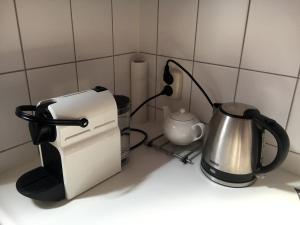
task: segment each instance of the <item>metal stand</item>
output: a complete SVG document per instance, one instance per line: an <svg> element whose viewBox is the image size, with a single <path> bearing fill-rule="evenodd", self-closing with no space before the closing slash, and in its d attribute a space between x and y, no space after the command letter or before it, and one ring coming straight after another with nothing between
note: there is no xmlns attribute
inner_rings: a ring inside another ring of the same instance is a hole
<svg viewBox="0 0 300 225"><path fill-rule="evenodd" d="M162 151L167 154L175 157L185 164L193 164L193 160L199 155L201 154L202 147L203 145L203 141L201 140L194 142L189 145L181 146L173 144L167 140L167 138L162 134L159 135L151 139L147 144L147 146L153 147L158 150Z"/></svg>

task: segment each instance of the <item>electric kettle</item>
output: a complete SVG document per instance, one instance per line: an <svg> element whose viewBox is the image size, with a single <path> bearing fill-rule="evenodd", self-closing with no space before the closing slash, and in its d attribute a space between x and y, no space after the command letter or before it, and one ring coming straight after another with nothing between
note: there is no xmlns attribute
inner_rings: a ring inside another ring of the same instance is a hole
<svg viewBox="0 0 300 225"><path fill-rule="evenodd" d="M248 186L254 183L256 179L256 174L269 172L279 166L286 159L289 149L289 139L285 130L275 121L263 115L253 106L240 103L225 103L223 104L214 104L213 116L209 122L207 128L205 135L205 142L201 162L201 168L203 172L208 178L217 183L225 186L234 187L243 187ZM263 134L266 129L275 137L277 143L278 149L276 157L270 164L263 166L261 162L261 156L263 140Z"/></svg>

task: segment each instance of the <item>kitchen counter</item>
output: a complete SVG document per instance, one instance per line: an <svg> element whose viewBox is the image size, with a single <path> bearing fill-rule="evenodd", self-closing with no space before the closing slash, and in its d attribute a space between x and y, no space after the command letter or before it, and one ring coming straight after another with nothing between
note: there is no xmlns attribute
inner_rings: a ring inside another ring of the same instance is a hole
<svg viewBox="0 0 300 225"><path fill-rule="evenodd" d="M131 153L129 162L120 173L93 188L70 201L65 201L54 203L37 202L20 195L15 188L15 183L18 177L25 172L37 166L39 162L32 162L0 175L0 225L33 225L102 224L106 225L113 224L145 225L150 224L202 224L207 223L218 224L258 224L266 223L285 224L288 220L295 223L299 220L300 200L294 188L300 186L300 178L283 170L278 169L268 174L263 178L259 178L253 186L239 189L220 186L207 179L202 173L199 166L201 156L196 158L193 165L180 163L180 161L152 148L141 146ZM143 128L153 135L157 133L159 129L151 124L144 124ZM135 139L140 138L135 135Z"/></svg>

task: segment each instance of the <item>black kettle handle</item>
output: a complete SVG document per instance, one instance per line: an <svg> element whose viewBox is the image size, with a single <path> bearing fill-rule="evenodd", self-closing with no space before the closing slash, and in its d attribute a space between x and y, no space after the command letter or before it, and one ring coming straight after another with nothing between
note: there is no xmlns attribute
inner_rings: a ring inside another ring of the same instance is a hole
<svg viewBox="0 0 300 225"><path fill-rule="evenodd" d="M265 166L261 166L258 170L257 172L260 173L265 173L270 171L277 167L285 160L287 156L289 151L290 143L289 138L285 130L274 120L267 117L263 115L257 110L256 110L250 109L252 110L247 110L244 115L247 117L252 119L264 129L268 130L275 138L277 143L278 148L277 153L274 160L269 164Z"/></svg>

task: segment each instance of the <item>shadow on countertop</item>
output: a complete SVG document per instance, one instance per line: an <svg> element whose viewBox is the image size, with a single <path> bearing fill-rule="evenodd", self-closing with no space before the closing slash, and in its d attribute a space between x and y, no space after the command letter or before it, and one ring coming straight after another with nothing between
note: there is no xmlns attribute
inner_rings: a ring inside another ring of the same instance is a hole
<svg viewBox="0 0 300 225"><path fill-rule="evenodd" d="M300 187L300 177L297 176L291 173L277 168L277 169L269 173L259 176L257 180L250 188L263 187L267 187L273 189L277 189L289 192L293 192L296 193L298 192L294 189L299 189Z"/></svg>
<svg viewBox="0 0 300 225"><path fill-rule="evenodd" d="M98 184L85 192L74 198L75 202L77 200L95 197L118 191L119 195L116 196L123 196L132 191L140 184L146 179L149 174L158 169L173 158L169 156L149 149L146 147L142 149L139 149L131 154L128 163L122 167L122 171L119 173ZM33 200L33 203L40 208L45 209L58 208L63 206L70 202L70 200L64 200L57 202L45 202L37 201Z"/></svg>
<svg viewBox="0 0 300 225"><path fill-rule="evenodd" d="M130 155L128 163L123 167L121 172L89 190L78 196L77 199L87 198L99 195L103 195L112 192L116 191L120 191L120 195L125 195L133 190L147 178L147 176L164 165L165 164L172 159L172 157L153 150L146 147L143 149L137 150Z"/></svg>

